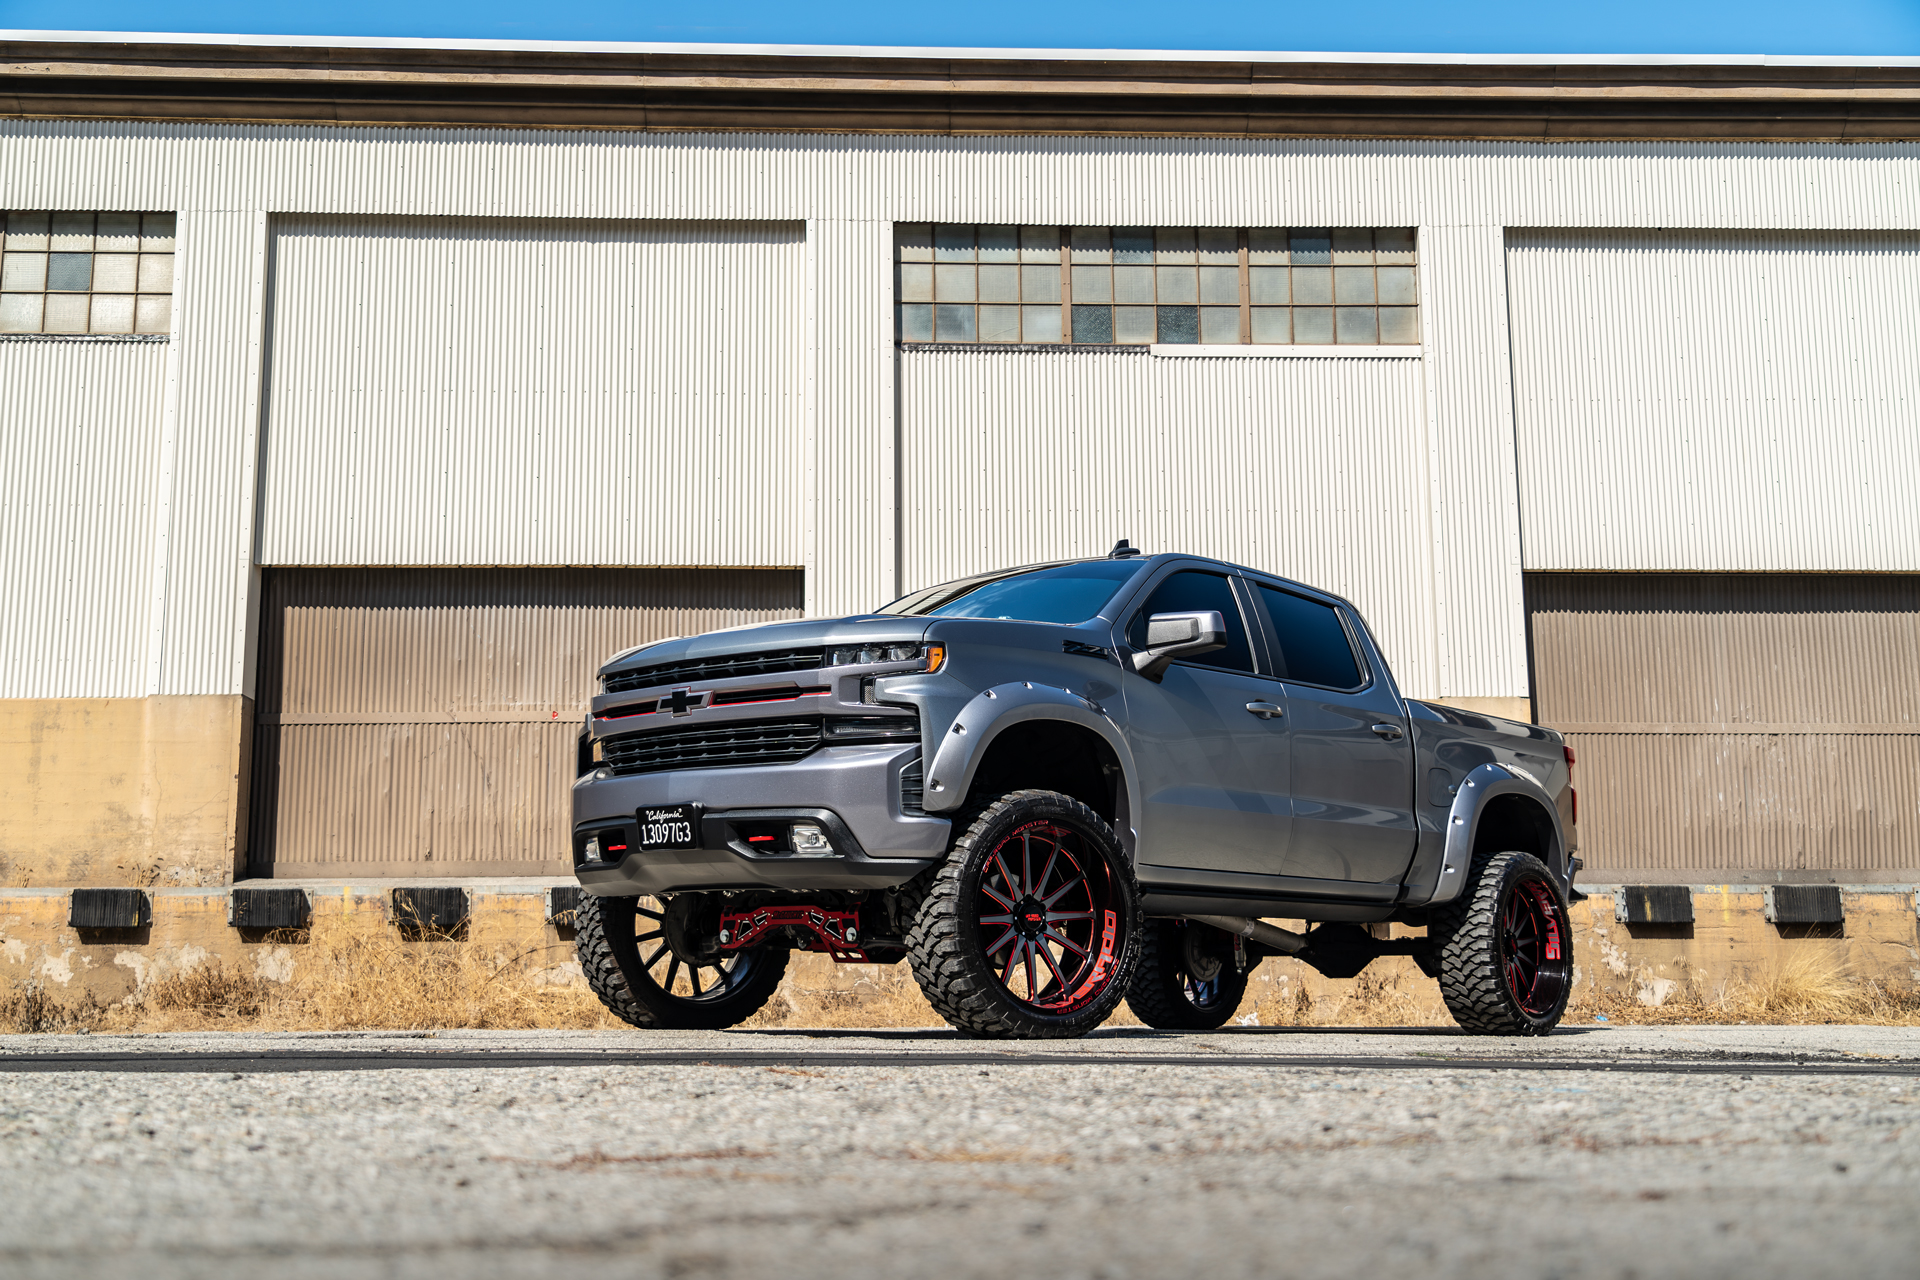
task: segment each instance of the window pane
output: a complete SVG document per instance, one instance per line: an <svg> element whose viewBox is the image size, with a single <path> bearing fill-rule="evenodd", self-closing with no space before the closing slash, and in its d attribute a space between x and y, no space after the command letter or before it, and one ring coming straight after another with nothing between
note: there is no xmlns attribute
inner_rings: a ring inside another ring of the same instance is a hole
<svg viewBox="0 0 1920 1280"><path fill-rule="evenodd" d="M978 268L979 278L979 299L984 302L1016 302L1020 300L1020 268L1016 265L983 265Z"/></svg>
<svg viewBox="0 0 1920 1280"><path fill-rule="evenodd" d="M1114 302L1126 304L1151 304L1155 301L1154 286L1154 273L1151 267L1116 266L1113 270L1114 282Z"/></svg>
<svg viewBox="0 0 1920 1280"><path fill-rule="evenodd" d="M1285 229L1265 228L1256 228L1249 231L1249 263L1264 265L1286 265L1289 261L1289 248L1288 233Z"/></svg>
<svg viewBox="0 0 1920 1280"><path fill-rule="evenodd" d="M1379 299L1382 304L1412 305L1417 302L1414 268L1408 267L1382 267L1377 270Z"/></svg>
<svg viewBox="0 0 1920 1280"><path fill-rule="evenodd" d="M1077 266L1072 267L1072 291L1075 304L1084 303L1106 304L1112 300L1112 268L1105 266Z"/></svg>
<svg viewBox="0 0 1920 1280"><path fill-rule="evenodd" d="M1177 660L1182 663L1250 672L1254 669L1246 628L1226 576L1198 571L1183 571L1174 574L1156 587L1139 611L1128 623L1127 641L1136 650L1146 648L1148 620L1152 614L1203 611L1216 611L1222 616L1226 629L1224 648Z"/></svg>
<svg viewBox="0 0 1920 1280"><path fill-rule="evenodd" d="M47 255L43 253L23 253L7 252L0 264L0 289L11 290L41 290L45 288L47 265ZM9 243L15 239L10 232Z"/></svg>
<svg viewBox="0 0 1920 1280"><path fill-rule="evenodd" d="M1361 682L1358 662L1334 608L1261 584L1259 593L1280 648L1281 674L1287 680L1342 689L1356 688Z"/></svg>
<svg viewBox="0 0 1920 1280"><path fill-rule="evenodd" d="M130 254L100 254L95 256L93 288L99 291L122 292L133 293L137 287L137 277L138 255Z"/></svg>
<svg viewBox="0 0 1920 1280"><path fill-rule="evenodd" d="M90 331L94 333L132 333L134 326L134 308L135 298L129 294L96 294L93 299L90 320Z"/></svg>
<svg viewBox="0 0 1920 1280"><path fill-rule="evenodd" d="M46 332L84 333L86 329L89 296L85 294L48 294L46 302L44 328Z"/></svg>
<svg viewBox="0 0 1920 1280"><path fill-rule="evenodd" d="M1108 227L1074 227L1071 232L1071 260L1075 263L1111 263L1110 237Z"/></svg>
<svg viewBox="0 0 1920 1280"><path fill-rule="evenodd" d="M984 262L1014 262L1018 260L1018 228L1013 226L995 225L982 225L978 229L979 261Z"/></svg>
<svg viewBox="0 0 1920 1280"><path fill-rule="evenodd" d="M902 263L898 268L897 288L899 301L924 302L933 300L934 267L929 263Z"/></svg>
<svg viewBox="0 0 1920 1280"><path fill-rule="evenodd" d="M1331 263L1331 240L1329 231L1325 229L1296 229L1291 232L1289 248L1292 263L1296 265L1326 265Z"/></svg>
<svg viewBox="0 0 1920 1280"><path fill-rule="evenodd" d="M176 214L171 213L150 213L142 216L142 252L173 252L175 247Z"/></svg>
<svg viewBox="0 0 1920 1280"><path fill-rule="evenodd" d="M1417 309L1412 307L1382 307L1379 312L1380 342L1390 344L1416 345L1420 342Z"/></svg>
<svg viewBox="0 0 1920 1280"><path fill-rule="evenodd" d="M1373 271L1371 267L1339 267L1334 270L1335 301L1344 304L1371 304L1376 301Z"/></svg>
<svg viewBox="0 0 1920 1280"><path fill-rule="evenodd" d="M1295 268L1292 272L1293 301L1297 304L1327 304L1333 302L1332 283L1332 272L1325 268Z"/></svg>
<svg viewBox="0 0 1920 1280"><path fill-rule="evenodd" d="M1331 345L1334 339L1333 330L1333 311L1329 308L1293 308L1293 342L1303 345Z"/></svg>
<svg viewBox="0 0 1920 1280"><path fill-rule="evenodd" d="M931 305L920 304L916 305L903 305L898 308L900 340L906 342L929 342L933 340L933 309Z"/></svg>
<svg viewBox="0 0 1920 1280"><path fill-rule="evenodd" d="M1130 307L1114 307L1113 342L1125 344L1150 344L1156 340L1155 309L1151 307L1134 306Z"/></svg>
<svg viewBox="0 0 1920 1280"><path fill-rule="evenodd" d="M140 221L140 215L136 213L100 213L97 219L97 233L96 251L136 252L138 248Z"/></svg>
<svg viewBox="0 0 1920 1280"><path fill-rule="evenodd" d="M90 253L93 248L94 215L90 213L62 212L51 214L51 250Z"/></svg>
<svg viewBox="0 0 1920 1280"><path fill-rule="evenodd" d="M142 333L166 333L170 331L170 298L163 295L148 295L139 297L136 306L136 331Z"/></svg>
<svg viewBox="0 0 1920 1280"><path fill-rule="evenodd" d="M1158 341L1167 344L1196 344L1199 340L1199 308L1192 306L1162 306L1158 309Z"/></svg>
<svg viewBox="0 0 1920 1280"><path fill-rule="evenodd" d="M1398 228L1394 229L1375 229L1376 261L1382 263L1414 263L1415 239L1413 228Z"/></svg>
<svg viewBox="0 0 1920 1280"><path fill-rule="evenodd" d="M1113 327L1111 309L1106 306L1088 306L1073 304L1072 309L1072 340L1076 343L1106 344L1113 342Z"/></svg>
<svg viewBox="0 0 1920 1280"><path fill-rule="evenodd" d="M34 293L30 294L0 294L0 332L39 332L41 319L43 294Z"/></svg>
<svg viewBox="0 0 1920 1280"><path fill-rule="evenodd" d="M1240 313L1237 307L1204 307L1200 309L1200 342L1208 344L1238 344L1240 340L1240 331L1239 327Z"/></svg>
<svg viewBox="0 0 1920 1280"><path fill-rule="evenodd" d="M1373 260L1372 253L1372 233L1370 229L1339 228L1332 231L1332 247L1335 264L1371 264Z"/></svg>
<svg viewBox="0 0 1920 1280"><path fill-rule="evenodd" d="M1050 306L1026 306L1022 308L1022 341L1030 343L1058 343L1061 339L1061 310L1058 305Z"/></svg>
<svg viewBox="0 0 1920 1280"><path fill-rule="evenodd" d="M975 267L968 265L952 265L943 263L935 267L936 298L940 301L972 301L975 297Z"/></svg>
<svg viewBox="0 0 1920 1280"><path fill-rule="evenodd" d="M978 310L979 341L991 343L1018 343L1020 339L1020 307L1012 305L983 305Z"/></svg>
<svg viewBox="0 0 1920 1280"><path fill-rule="evenodd" d="M1375 309L1371 307L1353 307L1343 306L1336 308L1337 328L1337 342L1344 344L1372 344L1378 341Z"/></svg>
<svg viewBox="0 0 1920 1280"><path fill-rule="evenodd" d="M896 225L899 260L912 262L931 262L933 258L932 235L932 224L908 223Z"/></svg>
<svg viewBox="0 0 1920 1280"><path fill-rule="evenodd" d="M92 253L53 253L48 256L47 285L48 290L83 291L89 289L92 272Z"/></svg>
<svg viewBox="0 0 1920 1280"><path fill-rule="evenodd" d="M1251 315L1251 341L1258 344L1283 344L1291 342L1289 310L1283 307L1253 308Z"/></svg>
<svg viewBox="0 0 1920 1280"><path fill-rule="evenodd" d="M1231 228L1199 228L1197 234L1199 260L1203 265L1238 266L1238 232Z"/></svg>
<svg viewBox="0 0 1920 1280"><path fill-rule="evenodd" d="M1237 305L1239 301L1239 269L1235 266L1202 266L1199 270L1199 300L1204 303Z"/></svg>
<svg viewBox="0 0 1920 1280"><path fill-rule="evenodd" d="M1056 226L1025 226L1020 229L1020 257L1022 262L1058 262L1060 257L1060 229Z"/></svg>
<svg viewBox="0 0 1920 1280"><path fill-rule="evenodd" d="M13 212L7 216L7 249L11 251L46 251L48 247L47 239L51 216L46 212Z"/></svg>
<svg viewBox="0 0 1920 1280"><path fill-rule="evenodd" d="M939 304L935 306L936 320L935 339L941 342L971 342L975 340L975 308L970 305Z"/></svg>
<svg viewBox="0 0 1920 1280"><path fill-rule="evenodd" d="M1193 264L1196 260L1194 228L1157 228L1155 232L1155 262L1173 264Z"/></svg>
<svg viewBox="0 0 1920 1280"><path fill-rule="evenodd" d="M1061 270L1056 264L1039 265L1021 267L1021 299L1028 302L1059 302L1061 293Z"/></svg>
<svg viewBox="0 0 1920 1280"><path fill-rule="evenodd" d="M1150 264L1153 260L1154 234L1152 228L1114 228L1111 235L1115 263L1137 263Z"/></svg>
<svg viewBox="0 0 1920 1280"><path fill-rule="evenodd" d="M1290 300L1288 269L1281 267L1251 267L1249 271L1249 284L1250 302L1257 304L1287 304Z"/></svg>
<svg viewBox="0 0 1920 1280"><path fill-rule="evenodd" d="M1198 301L1196 269L1191 266L1163 267L1155 268L1157 301L1163 304L1191 304Z"/></svg>
<svg viewBox="0 0 1920 1280"><path fill-rule="evenodd" d="M941 262L972 261L974 256L973 243L974 226L957 224L937 224L934 230L935 260Z"/></svg>

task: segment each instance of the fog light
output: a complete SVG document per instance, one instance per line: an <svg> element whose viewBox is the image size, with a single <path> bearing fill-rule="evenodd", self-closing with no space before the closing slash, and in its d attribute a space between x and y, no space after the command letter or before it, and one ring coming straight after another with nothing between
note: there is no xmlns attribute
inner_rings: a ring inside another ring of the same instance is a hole
<svg viewBox="0 0 1920 1280"><path fill-rule="evenodd" d="M810 823L799 823L791 827L791 846L795 857L821 857L832 856L834 851L828 836L821 827Z"/></svg>

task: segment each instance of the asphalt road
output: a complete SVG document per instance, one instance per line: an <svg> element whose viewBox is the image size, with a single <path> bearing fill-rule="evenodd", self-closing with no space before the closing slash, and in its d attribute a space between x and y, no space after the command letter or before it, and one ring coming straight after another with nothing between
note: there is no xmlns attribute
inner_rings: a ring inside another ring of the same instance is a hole
<svg viewBox="0 0 1920 1280"><path fill-rule="evenodd" d="M1914 1276L1920 1263L1920 1029L1712 1027L1573 1029L1537 1042L1486 1041L1425 1030L1371 1033L1249 1028L1198 1037L1115 1029L1072 1044L994 1045L934 1032L332 1034L263 1036L0 1037L0 1276L259 1276L1075 1277L1440 1275L1485 1277Z"/></svg>

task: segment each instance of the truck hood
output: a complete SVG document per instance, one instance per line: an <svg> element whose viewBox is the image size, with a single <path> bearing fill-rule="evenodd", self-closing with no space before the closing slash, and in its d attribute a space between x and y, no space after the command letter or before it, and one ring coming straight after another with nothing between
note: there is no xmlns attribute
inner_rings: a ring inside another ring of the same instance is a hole
<svg viewBox="0 0 1920 1280"><path fill-rule="evenodd" d="M623 651L606 660L600 668L602 674L685 659L696 660L739 653L880 641L906 642L924 639L932 619L893 615L858 615L834 619L807 619L733 627L687 637L679 637Z"/></svg>

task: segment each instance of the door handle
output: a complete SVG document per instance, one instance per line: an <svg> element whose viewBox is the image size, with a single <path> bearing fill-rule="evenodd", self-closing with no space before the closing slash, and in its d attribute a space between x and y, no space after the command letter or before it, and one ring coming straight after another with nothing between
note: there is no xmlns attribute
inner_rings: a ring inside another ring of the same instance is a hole
<svg viewBox="0 0 1920 1280"><path fill-rule="evenodd" d="M1262 701L1253 701L1246 704L1246 710L1259 718L1266 719L1281 718L1284 713L1282 707L1275 703Z"/></svg>
<svg viewBox="0 0 1920 1280"><path fill-rule="evenodd" d="M1380 723L1371 726L1372 732L1384 739L1390 741L1400 740L1404 735L1403 731L1399 726L1389 723Z"/></svg>

